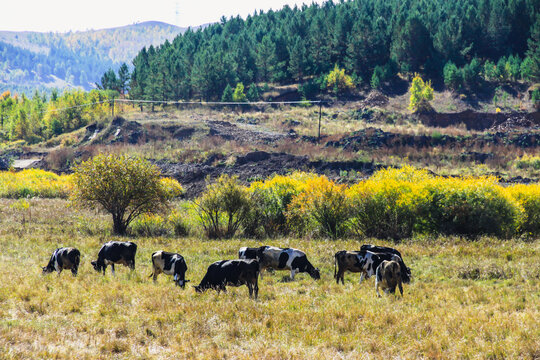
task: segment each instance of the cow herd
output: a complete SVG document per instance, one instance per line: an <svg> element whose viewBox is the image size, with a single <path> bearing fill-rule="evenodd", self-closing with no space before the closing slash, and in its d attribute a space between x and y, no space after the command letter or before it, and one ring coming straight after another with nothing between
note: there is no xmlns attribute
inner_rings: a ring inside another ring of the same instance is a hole
<svg viewBox="0 0 540 360"><path fill-rule="evenodd" d="M194 287L197 292L213 289L219 292L226 291L226 286L247 286L251 297L258 298L258 277L263 278L263 271L289 270L292 281L297 273L306 273L316 280L320 279L320 270L310 263L305 253L297 249L262 246L254 248L244 247L239 249L238 259L217 261L210 265L200 284ZM405 264L399 251L392 248L364 244L359 251L338 251L334 257L334 278L344 284L345 271L361 273L360 281L375 275L375 287L377 295L380 296L379 288L386 292L395 293L396 286L403 297L402 283L410 283L411 271ZM110 264L113 275L115 274L115 264L121 264L134 270L137 245L132 242L111 241L104 244L99 251L97 260L90 262L96 271L105 274L106 268ZM173 276L175 284L183 288L189 280L185 279L187 265L183 255L159 250L151 255L153 270L151 276L155 282L160 273ZM80 260L80 251L71 247L57 248L52 254L48 264L42 268L44 274L56 271L60 274L64 270L70 270L75 277L78 271Z"/></svg>

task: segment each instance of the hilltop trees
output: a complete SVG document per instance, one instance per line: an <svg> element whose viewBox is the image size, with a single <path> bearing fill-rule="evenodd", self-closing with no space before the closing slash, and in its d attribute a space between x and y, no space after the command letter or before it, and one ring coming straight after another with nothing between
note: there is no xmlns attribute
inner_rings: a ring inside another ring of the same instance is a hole
<svg viewBox="0 0 540 360"><path fill-rule="evenodd" d="M100 83L96 84L97 88L103 90L113 90L123 94L127 93L129 79L130 79L129 69L124 62L120 67L117 75L111 67L107 72L102 75Z"/></svg>
<svg viewBox="0 0 540 360"><path fill-rule="evenodd" d="M130 94L135 99L175 100L197 98L208 100L221 98L227 85L233 88L240 82L248 89L259 82L289 83L314 84L320 85L333 66L343 69L358 83L365 83L377 87L397 73L410 77L417 72L425 78L444 78L444 65L450 62L456 66L451 75L460 75L463 86L471 87L477 85L482 75L480 70L492 70L482 65L486 61L497 65L503 57L502 68L496 67L496 76L484 75L490 81L501 82L518 78L531 79L538 74L538 47L540 30L536 16L540 10L538 0L458 0L451 2L436 0L427 4L422 0L400 1L356 0L337 3L332 2L292 8L287 6L278 11L260 12L245 19L238 17L230 18L196 31L189 30L172 41L154 48L142 49L134 60ZM451 86L459 86L453 78ZM309 91L310 95L316 95L316 91ZM511 72L505 69L508 62Z"/></svg>
<svg viewBox="0 0 540 360"><path fill-rule="evenodd" d="M529 60L528 68L526 71L528 72L527 76L539 82L540 78L540 14L537 14L535 23L531 29L531 36L528 42L528 49L526 53Z"/></svg>
<svg viewBox="0 0 540 360"><path fill-rule="evenodd" d="M88 92L77 90L70 90L59 95L56 91L52 92L50 99L47 99L46 95L36 91L31 99L23 95L13 95L9 92L4 92L0 97L0 140L24 140L30 143L35 143L69 131L75 130L86 125L90 122L103 119L109 112L108 100L111 92L95 90Z"/></svg>

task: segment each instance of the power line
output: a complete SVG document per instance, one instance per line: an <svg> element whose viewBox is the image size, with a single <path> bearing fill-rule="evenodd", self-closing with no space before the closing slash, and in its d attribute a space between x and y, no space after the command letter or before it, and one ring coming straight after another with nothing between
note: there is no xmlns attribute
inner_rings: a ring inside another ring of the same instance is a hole
<svg viewBox="0 0 540 360"><path fill-rule="evenodd" d="M104 103L111 102L111 100L104 100L102 101L101 101L90 103L73 106L69 107L62 108L56 109L58 108L49 109L45 109L40 111L40 113L49 112L57 112L72 109L86 107Z"/></svg>
<svg viewBox="0 0 540 360"><path fill-rule="evenodd" d="M330 101L320 100L314 100L292 101L268 101L246 102L209 102L181 101L171 101L149 100L123 99L115 99L114 101L118 102L139 103L150 103L159 104L174 105L178 104L193 105L269 105L276 104L274 105L285 104L313 104L330 103Z"/></svg>

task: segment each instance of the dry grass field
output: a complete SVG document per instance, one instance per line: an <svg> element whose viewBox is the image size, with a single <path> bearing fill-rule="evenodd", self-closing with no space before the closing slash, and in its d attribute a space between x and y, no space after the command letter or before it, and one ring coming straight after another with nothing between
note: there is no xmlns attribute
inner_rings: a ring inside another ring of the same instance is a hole
<svg viewBox="0 0 540 360"><path fill-rule="evenodd" d="M199 238L132 238L138 245L135 272L119 265L116 278L108 271L105 277L93 271L90 261L95 259L101 244L112 239L107 235L108 217L90 212L76 213L65 200L33 200L23 225L21 212L11 205L14 200L0 200L0 359L184 359L466 359L540 359L540 241L500 240L485 238L472 242L456 238L418 239L396 244L371 239L330 241L320 240L277 239L264 241L269 244L304 249L313 264L321 269L322 280L316 281L301 273L294 282L287 281L288 272L277 272L259 281L259 300L250 300L246 287L228 289L227 294L211 291L198 295L191 287L201 280L209 264L220 259L236 258L239 246L261 244L253 240L210 241ZM363 242L394 246L402 252L405 262L412 269L413 281L404 287L404 297L386 295L376 298L373 277L358 285L359 275L347 273L345 287L334 282L333 254L339 249L358 249ZM188 267L187 278L191 280L185 290L175 287L171 278L161 275L156 285L149 278L151 253L159 249L177 251L185 256ZM80 272L74 279L69 272L42 276L40 266L45 266L52 251L58 246L76 246L82 253Z"/></svg>

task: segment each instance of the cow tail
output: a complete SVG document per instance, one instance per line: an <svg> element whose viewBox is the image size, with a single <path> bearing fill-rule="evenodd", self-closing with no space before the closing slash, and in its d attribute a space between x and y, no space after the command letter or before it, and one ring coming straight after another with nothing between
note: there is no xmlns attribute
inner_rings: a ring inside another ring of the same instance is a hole
<svg viewBox="0 0 540 360"><path fill-rule="evenodd" d="M155 251L152 255L152 272L149 276L149 278L153 276L154 274L155 268L154 257Z"/></svg>
<svg viewBox="0 0 540 360"><path fill-rule="evenodd" d="M335 254L334 265L334 278L338 277L337 276L337 259L338 253Z"/></svg>

